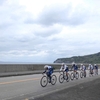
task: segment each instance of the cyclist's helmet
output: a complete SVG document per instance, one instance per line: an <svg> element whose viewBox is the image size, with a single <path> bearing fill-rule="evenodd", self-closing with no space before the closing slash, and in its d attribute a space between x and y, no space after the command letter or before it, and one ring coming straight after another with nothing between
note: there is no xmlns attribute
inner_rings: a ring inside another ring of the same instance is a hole
<svg viewBox="0 0 100 100"><path fill-rule="evenodd" d="M91 66L91 64L88 65Z"/></svg>
<svg viewBox="0 0 100 100"><path fill-rule="evenodd" d="M62 63L61 66L62 64L62 66L66 64Z"/></svg>
<svg viewBox="0 0 100 100"><path fill-rule="evenodd" d="M72 65L76 65L74 61L72 64Z"/></svg>
<svg viewBox="0 0 100 100"><path fill-rule="evenodd" d="M80 65L83 66L83 64Z"/></svg>
<svg viewBox="0 0 100 100"><path fill-rule="evenodd" d="M48 68L48 65L46 65L45 64L44 69Z"/></svg>
<svg viewBox="0 0 100 100"><path fill-rule="evenodd" d="M96 64L93 65L96 66Z"/></svg>

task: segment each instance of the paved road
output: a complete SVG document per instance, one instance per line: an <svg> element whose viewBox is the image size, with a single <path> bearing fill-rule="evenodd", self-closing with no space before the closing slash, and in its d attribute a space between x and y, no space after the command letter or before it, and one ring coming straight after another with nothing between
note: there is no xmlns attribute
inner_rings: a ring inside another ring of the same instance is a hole
<svg viewBox="0 0 100 100"><path fill-rule="evenodd" d="M30 75L22 76L18 76L10 77L0 78L0 100L27 100L34 99L35 97L44 95L49 93L58 91L66 88L71 87L84 82L92 81L92 80L100 77L100 75L91 77L87 76L87 78L77 79L79 80L74 80L69 82L65 82L62 84L59 83L59 81L57 81L57 84L53 86L50 84L46 85L48 86L44 88L40 86L40 84L41 74L37 74L35 75ZM59 74L60 73L56 73L58 79ZM99 72L100 74L100 69Z"/></svg>

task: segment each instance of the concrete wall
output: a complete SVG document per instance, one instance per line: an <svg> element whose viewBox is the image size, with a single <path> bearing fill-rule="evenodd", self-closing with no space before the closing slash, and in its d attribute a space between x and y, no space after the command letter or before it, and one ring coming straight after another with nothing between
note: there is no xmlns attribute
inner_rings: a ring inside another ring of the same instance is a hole
<svg viewBox="0 0 100 100"><path fill-rule="evenodd" d="M0 73L13 72L17 72L30 71L43 70L44 66L45 65L47 64L1 64L0 65ZM53 63L55 64L48 64L49 65L53 66L55 69L60 69L61 65L62 64L57 63ZM66 64L70 67L72 65L70 64ZM89 64L85 64L87 68L88 65ZM81 64L78 64L78 68L79 66ZM99 66L100 66L100 65L99 64Z"/></svg>
<svg viewBox="0 0 100 100"><path fill-rule="evenodd" d="M43 70L45 64L0 64L0 73L12 72L16 72L27 71L32 71L39 70ZM62 64L48 64L52 66L53 66L57 69L59 69L61 65Z"/></svg>

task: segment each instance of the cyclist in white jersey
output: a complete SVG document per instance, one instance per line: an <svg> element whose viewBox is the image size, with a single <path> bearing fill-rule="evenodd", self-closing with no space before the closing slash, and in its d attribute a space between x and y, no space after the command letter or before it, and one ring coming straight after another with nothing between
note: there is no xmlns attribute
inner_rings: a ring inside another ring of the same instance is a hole
<svg viewBox="0 0 100 100"><path fill-rule="evenodd" d="M86 66L82 64L81 63L80 70L84 71L84 72L86 76Z"/></svg>
<svg viewBox="0 0 100 100"><path fill-rule="evenodd" d="M91 74L93 74L93 70L94 68L92 64L89 64L88 68Z"/></svg>
<svg viewBox="0 0 100 100"><path fill-rule="evenodd" d="M69 69L68 66L66 64L62 63L60 70L61 71L65 71L66 73L67 76L68 74Z"/></svg>
<svg viewBox="0 0 100 100"><path fill-rule="evenodd" d="M81 63L80 70L86 71L86 66L82 64Z"/></svg>

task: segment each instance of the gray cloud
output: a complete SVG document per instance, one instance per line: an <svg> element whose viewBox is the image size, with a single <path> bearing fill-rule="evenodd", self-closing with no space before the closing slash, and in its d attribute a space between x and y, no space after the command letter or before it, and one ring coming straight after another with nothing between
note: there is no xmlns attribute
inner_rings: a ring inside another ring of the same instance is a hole
<svg viewBox="0 0 100 100"><path fill-rule="evenodd" d="M36 19L31 15L33 17L28 16L25 20L24 23L27 24L36 24Z"/></svg>
<svg viewBox="0 0 100 100"><path fill-rule="evenodd" d="M88 14L86 10L85 12L81 10L82 11L75 10L73 13L72 10L73 10L70 4L69 6L62 9L62 7L51 7L51 9L45 8L41 14L40 15L38 19L38 21L40 24L47 25L52 25L58 23L58 24L67 25L79 25L84 23L88 17Z"/></svg>
<svg viewBox="0 0 100 100"><path fill-rule="evenodd" d="M31 18L26 18L28 19L24 22L27 23L32 24L37 23L45 26L49 26L55 24L69 25L76 26L74 25L79 25L84 23L88 20L89 16L89 12L84 8L80 8L80 6L78 9L78 7L74 9L71 4L67 5L56 5L48 7L45 7L41 13L39 15L37 19Z"/></svg>
<svg viewBox="0 0 100 100"><path fill-rule="evenodd" d="M36 34L34 35L40 36L44 38L45 37L47 37L60 33L62 29L60 26L60 28L58 27L52 26L50 27L45 27L40 29L33 33Z"/></svg>

